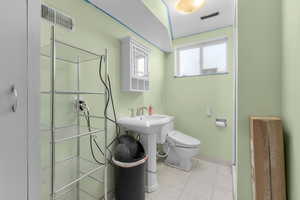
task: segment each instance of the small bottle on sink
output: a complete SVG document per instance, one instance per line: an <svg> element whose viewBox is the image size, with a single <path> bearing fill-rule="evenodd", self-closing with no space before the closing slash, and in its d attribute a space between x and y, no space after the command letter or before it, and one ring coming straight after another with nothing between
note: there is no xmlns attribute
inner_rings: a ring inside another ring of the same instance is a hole
<svg viewBox="0 0 300 200"><path fill-rule="evenodd" d="M153 115L153 109L152 105L149 105L148 110L148 115Z"/></svg>

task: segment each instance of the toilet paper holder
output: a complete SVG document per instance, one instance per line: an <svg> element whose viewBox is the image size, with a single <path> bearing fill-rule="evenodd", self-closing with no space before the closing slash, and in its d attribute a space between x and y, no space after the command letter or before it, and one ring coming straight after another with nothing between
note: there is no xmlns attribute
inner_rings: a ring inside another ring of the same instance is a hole
<svg viewBox="0 0 300 200"><path fill-rule="evenodd" d="M227 119L221 118L216 118L216 122L215 123L217 127L226 128L227 126Z"/></svg>

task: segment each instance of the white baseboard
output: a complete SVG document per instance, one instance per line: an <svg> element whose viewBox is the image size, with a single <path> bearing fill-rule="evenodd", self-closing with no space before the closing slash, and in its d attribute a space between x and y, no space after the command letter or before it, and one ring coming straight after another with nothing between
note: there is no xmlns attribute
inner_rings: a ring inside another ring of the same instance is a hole
<svg viewBox="0 0 300 200"><path fill-rule="evenodd" d="M199 156L195 156L194 159L201 160L213 163L222 165L227 166L232 166L232 162L230 161L223 160L219 159L216 159L201 155L197 155Z"/></svg>

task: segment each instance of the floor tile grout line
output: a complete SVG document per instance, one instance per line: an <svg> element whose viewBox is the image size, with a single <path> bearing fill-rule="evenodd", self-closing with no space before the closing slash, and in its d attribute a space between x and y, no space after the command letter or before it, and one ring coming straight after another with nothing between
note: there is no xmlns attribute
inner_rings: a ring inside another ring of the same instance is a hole
<svg viewBox="0 0 300 200"><path fill-rule="evenodd" d="M213 200L214 195L216 188L217 181L218 175L218 170L219 166L217 164L216 166L215 177L214 181L215 180L212 186L212 189L209 200Z"/></svg>
<svg viewBox="0 0 300 200"><path fill-rule="evenodd" d="M231 189L230 187L230 192L233 193L234 183L233 172L232 167L230 167L227 169L226 170L230 169L229 170L230 182ZM220 176L219 175L219 179L221 175L222 180L224 178L228 178L227 175L228 177L227 171L226 174L224 174L225 171L223 170L220 170L220 167L219 165L218 169L219 169L217 172ZM223 186L220 188L226 189L224 190L229 191L229 189ZM222 175L220 172L220 171L224 172L223 173Z"/></svg>
<svg viewBox="0 0 300 200"><path fill-rule="evenodd" d="M214 165L209 165L209 167L213 169L211 169L210 173L212 173L210 177L214 180L210 183L210 190L206 192L207 196L206 195L205 200L212 200L216 200L215 198L217 197L219 192L222 191L220 192L224 191L218 189L223 185L219 185L219 183L223 183L221 179L224 179L223 175L230 175L232 182L233 180L232 168L229 168L229 171L222 165L205 161L203 162L206 163L210 163ZM186 195L189 190L190 183L194 182L193 181L193 175L195 175L193 170L189 171L191 172L187 172L184 176L183 174L181 175L185 177L184 181L178 189L178 193L174 195L172 199L175 200L186 200ZM201 166L202 162L202 160L196 160L195 158L195 167L197 168ZM232 189L231 191L227 191L231 193L229 198L233 200L233 193ZM152 196L148 196L147 200L154 200ZM167 165L162 164L165 168ZM171 200L169 199L163 199L166 200ZM200 198L203 200L205 199Z"/></svg>
<svg viewBox="0 0 300 200"><path fill-rule="evenodd" d="M190 180L192 175L192 171L190 171L187 179L181 192L177 199L178 200L180 200L181 199L183 194L184 194L185 189L186 189L188 184ZM197 167L200 163L197 159Z"/></svg>

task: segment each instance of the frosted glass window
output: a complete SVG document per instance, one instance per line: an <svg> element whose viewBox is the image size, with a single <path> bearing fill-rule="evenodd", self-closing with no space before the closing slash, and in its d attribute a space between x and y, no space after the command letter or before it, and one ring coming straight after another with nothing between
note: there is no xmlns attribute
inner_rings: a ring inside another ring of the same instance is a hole
<svg viewBox="0 0 300 200"><path fill-rule="evenodd" d="M227 52L227 46L225 42L223 43L208 45L203 47L203 64L202 69L205 70L211 70L215 69L217 73L218 72L225 72L226 70L227 59L227 55L226 50Z"/></svg>
<svg viewBox="0 0 300 200"><path fill-rule="evenodd" d="M190 49L180 50L179 55L179 62L180 67L179 74L183 76L198 75L200 74L200 48L192 48Z"/></svg>
<svg viewBox="0 0 300 200"><path fill-rule="evenodd" d="M206 42L198 44L194 44L190 46L183 47L176 50L176 67L175 72L176 70L175 76L186 76L207 75L221 73L227 73L227 39L221 39L219 40L215 40L210 42Z"/></svg>

